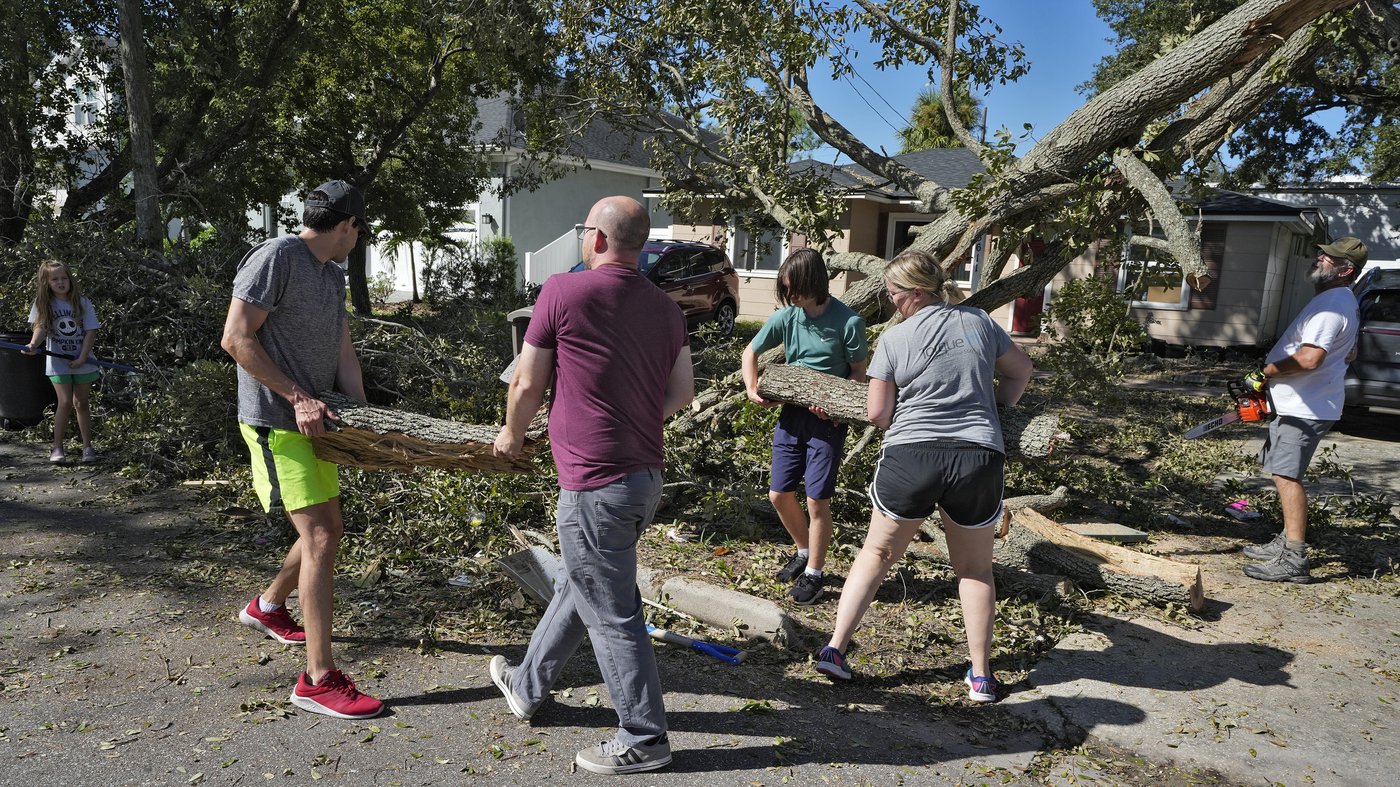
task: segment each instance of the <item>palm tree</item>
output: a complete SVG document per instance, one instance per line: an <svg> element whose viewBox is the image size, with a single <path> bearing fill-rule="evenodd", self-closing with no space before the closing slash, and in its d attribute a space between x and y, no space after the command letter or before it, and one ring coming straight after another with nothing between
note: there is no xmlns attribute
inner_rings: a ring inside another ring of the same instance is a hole
<svg viewBox="0 0 1400 787"><path fill-rule="evenodd" d="M899 131L898 136L901 142L901 154L934 148L962 147L961 143L953 132L944 112L941 95L937 89L930 87L920 93L911 112L909 125ZM954 87L955 106L957 114L965 126L974 131L980 128L981 116L981 99L973 95L966 84L959 84Z"/></svg>

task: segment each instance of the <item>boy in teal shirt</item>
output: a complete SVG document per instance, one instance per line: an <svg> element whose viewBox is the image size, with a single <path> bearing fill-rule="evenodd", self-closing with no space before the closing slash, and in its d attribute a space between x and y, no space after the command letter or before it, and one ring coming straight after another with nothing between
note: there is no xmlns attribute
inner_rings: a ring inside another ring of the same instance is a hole
<svg viewBox="0 0 1400 787"><path fill-rule="evenodd" d="M797 580L788 594L800 605L812 605L822 596L823 567L833 530L831 504L848 426L831 421L821 409L784 404L774 433L771 466L770 498L796 549L776 576L781 581ZM784 307L770 317L743 353L742 372L748 399L764 407L779 405L758 395L757 354L782 344L787 363L864 383L868 357L865 322L859 315L829 293L829 278L822 255L809 248L792 252L779 268L776 292ZM806 485L807 513L806 517L795 493L800 483Z"/></svg>

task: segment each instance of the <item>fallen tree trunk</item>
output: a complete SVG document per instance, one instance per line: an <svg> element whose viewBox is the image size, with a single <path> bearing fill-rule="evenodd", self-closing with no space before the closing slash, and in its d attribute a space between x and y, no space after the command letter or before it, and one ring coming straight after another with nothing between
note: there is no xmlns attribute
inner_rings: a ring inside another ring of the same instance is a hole
<svg viewBox="0 0 1400 787"><path fill-rule="evenodd" d="M1082 536L1029 509L1022 509L1013 513L1013 525L1007 537L996 542L997 563L1037 573L1064 575L1081 587L1106 589L1162 604L1176 603L1198 612L1204 604L1203 582L1199 566L1156 556Z"/></svg>
<svg viewBox="0 0 1400 787"><path fill-rule="evenodd" d="M530 460L532 449L528 441L520 457L513 460L494 456L493 445L499 426L473 425L372 406L332 392L318 395L341 419L334 430L311 439L317 456L326 461L368 469L405 471L424 466L445 469L534 474L536 470Z"/></svg>
<svg viewBox="0 0 1400 787"><path fill-rule="evenodd" d="M1017 510L1026 509L1043 514L1056 510L1064 505L1068 498L1068 491L1066 486L1058 486L1051 494L1026 495L1003 499L1003 519L996 538L1000 539L1009 535L1009 519ZM936 544L946 553L946 540L942 530L941 517L935 516L926 519L921 526L921 533Z"/></svg>
<svg viewBox="0 0 1400 787"><path fill-rule="evenodd" d="M1047 514L1061 508L1068 500L1068 489L1064 486L1058 486L1050 494L1028 495L1006 498L1003 502L1005 509L1013 513L1022 509L1030 509L1041 514Z"/></svg>
<svg viewBox="0 0 1400 787"><path fill-rule="evenodd" d="M792 365L774 364L765 367L759 380L758 393L766 399L810 407L820 407L835 420L865 425L870 423L866 417L866 384ZM1052 452L1057 441L1062 439L1057 414L1037 413L1029 407L999 408L1007 456L1021 455L1030 458L1044 458Z"/></svg>
<svg viewBox="0 0 1400 787"><path fill-rule="evenodd" d="M998 596L1004 599L1027 591L1038 596L1053 595L1059 597L1067 597L1073 594L1076 589L1071 581L1062 576L1033 573L994 563L993 572ZM941 563L948 563L946 543L940 540L934 543L912 542L908 549Z"/></svg>

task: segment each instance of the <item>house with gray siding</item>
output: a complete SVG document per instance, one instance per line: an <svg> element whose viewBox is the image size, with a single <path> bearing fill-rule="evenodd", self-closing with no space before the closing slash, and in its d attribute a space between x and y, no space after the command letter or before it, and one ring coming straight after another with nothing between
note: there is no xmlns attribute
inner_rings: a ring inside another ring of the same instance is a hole
<svg viewBox="0 0 1400 787"><path fill-rule="evenodd" d="M650 167L650 157L639 137L599 121L579 130L567 143L566 152L552 162L557 169L528 189L515 187L537 164L528 153L523 116L504 95L478 101L479 127L472 140L485 148L494 168L487 189L467 209L473 223L448 234L453 240L469 242L497 237L510 237L520 258L519 282L540 284L551 274L565 271L579 261L579 245L572 231L596 201L610 195L629 195L648 205L645 192L660 185L660 173ZM394 277L396 290L411 290L410 270L419 274L428 251L418 244L412 244L412 257L408 245L372 255L371 276L387 271ZM653 238L666 238L672 218L653 203Z"/></svg>
<svg viewBox="0 0 1400 787"><path fill-rule="evenodd" d="M1285 186L1259 187L1248 189L1249 194L1298 207L1314 207L1326 218L1329 236L1333 237L1354 236L1368 245L1369 265L1400 267L1400 182L1367 182L1358 178L1341 179Z"/></svg>
<svg viewBox="0 0 1400 787"><path fill-rule="evenodd" d="M555 162L564 172L527 190L509 191L508 185L527 168L536 166L527 155L524 120L504 96L480 101L477 142L486 146L496 167L488 189L474 209L479 237L510 236L521 256L521 282L541 283L551 274L564 271L579 261L578 241L573 234L573 226L583 221L590 207L602 197L627 194L646 204L645 191L660 185L660 173L650 167L650 156L638 135L614 128L600 119L582 129L568 142L566 154ZM652 238L664 238L671 221L669 214L654 208Z"/></svg>

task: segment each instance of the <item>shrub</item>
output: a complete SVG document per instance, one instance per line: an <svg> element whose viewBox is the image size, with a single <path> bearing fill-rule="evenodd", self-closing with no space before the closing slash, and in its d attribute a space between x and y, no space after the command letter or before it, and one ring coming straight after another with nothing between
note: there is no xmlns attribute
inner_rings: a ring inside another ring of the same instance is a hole
<svg viewBox="0 0 1400 787"><path fill-rule="evenodd" d="M425 264L423 274L425 300L434 306L454 301L468 300L506 310L513 308L523 303L523 294L517 282L518 256L512 240L506 236L447 247L436 251Z"/></svg>
<svg viewBox="0 0 1400 787"><path fill-rule="evenodd" d="M374 275L367 283L368 292L372 303L382 305L386 303L395 290L395 278L393 274L387 271Z"/></svg>
<svg viewBox="0 0 1400 787"><path fill-rule="evenodd" d="M1055 340L1040 359L1056 373L1048 386L1052 394L1068 396L1081 395L1093 401L1113 399L1130 358L1138 353L1147 339L1145 327L1132 315L1128 300L1100 278L1074 279L1057 290L1053 301L1043 316L1046 332Z"/></svg>

